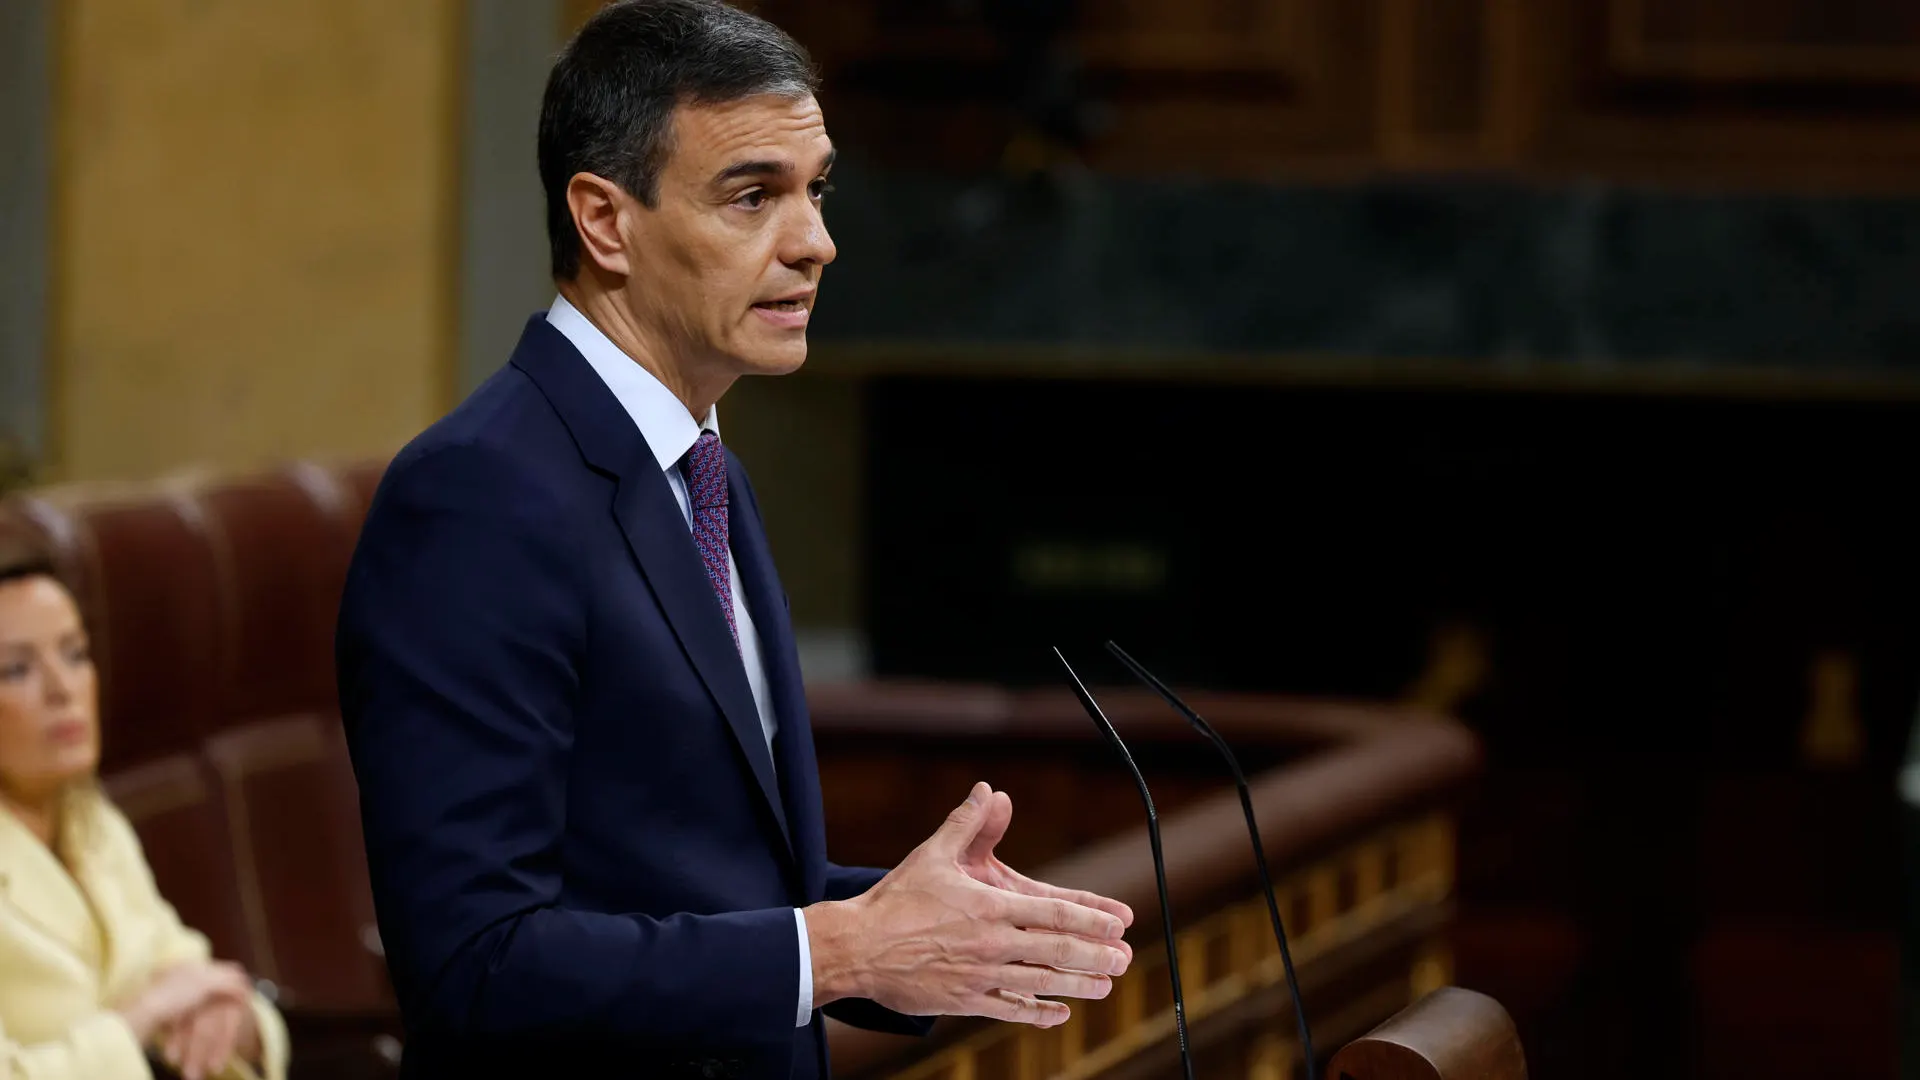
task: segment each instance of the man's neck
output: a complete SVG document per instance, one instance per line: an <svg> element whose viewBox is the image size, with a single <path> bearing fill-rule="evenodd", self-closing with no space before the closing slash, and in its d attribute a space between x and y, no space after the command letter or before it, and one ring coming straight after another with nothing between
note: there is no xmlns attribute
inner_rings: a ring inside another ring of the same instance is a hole
<svg viewBox="0 0 1920 1080"><path fill-rule="evenodd" d="M697 422L703 422L713 406L731 385L736 376L702 376L698 365L680 360L659 334L652 332L635 315L619 292L583 286L576 280L557 283L560 294L629 358L650 373L682 403Z"/></svg>

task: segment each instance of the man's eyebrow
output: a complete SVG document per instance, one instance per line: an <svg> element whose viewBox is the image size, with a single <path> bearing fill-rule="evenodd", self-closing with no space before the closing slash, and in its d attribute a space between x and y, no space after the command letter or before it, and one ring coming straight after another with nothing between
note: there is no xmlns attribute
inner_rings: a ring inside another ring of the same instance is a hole
<svg viewBox="0 0 1920 1080"><path fill-rule="evenodd" d="M746 177L782 176L790 174L793 170L790 163L783 161L761 160L738 162L728 166L716 174L713 182L715 186L723 186L731 181Z"/></svg>
<svg viewBox="0 0 1920 1080"><path fill-rule="evenodd" d="M791 163L787 161L763 160L749 160L735 163L726 167L715 176L713 183L717 188L735 180L747 177L770 177L790 175L794 171ZM837 158L839 148L833 147L828 153L820 170L823 173L831 169Z"/></svg>

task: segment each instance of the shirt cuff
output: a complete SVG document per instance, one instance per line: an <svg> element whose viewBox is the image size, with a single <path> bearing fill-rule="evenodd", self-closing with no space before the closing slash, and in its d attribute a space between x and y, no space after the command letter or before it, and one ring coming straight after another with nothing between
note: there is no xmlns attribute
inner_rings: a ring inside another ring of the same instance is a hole
<svg viewBox="0 0 1920 1080"><path fill-rule="evenodd" d="M799 991L796 1018L796 1028L806 1027L810 1022L813 1006L813 984L808 929L802 908L794 908L798 935L799 979Z"/></svg>

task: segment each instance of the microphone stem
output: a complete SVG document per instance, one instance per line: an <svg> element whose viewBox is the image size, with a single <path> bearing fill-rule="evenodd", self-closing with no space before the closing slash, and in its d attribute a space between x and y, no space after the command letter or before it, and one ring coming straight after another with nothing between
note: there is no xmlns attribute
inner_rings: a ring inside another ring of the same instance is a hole
<svg viewBox="0 0 1920 1080"><path fill-rule="evenodd" d="M1284 974L1290 988L1297 987L1297 980L1268 867L1257 825L1249 789L1240 773L1239 765L1234 761L1233 769L1252 841L1257 868L1282 960ZM1307 1080L1317 1080L1317 1062L1307 1022L1296 997L1296 1020L1301 1040Z"/></svg>
<svg viewBox="0 0 1920 1080"><path fill-rule="evenodd" d="M1174 932L1166 872L1156 811L1146 787L1140 788L1148 819L1150 845L1156 872L1156 883L1163 916L1162 921L1169 967L1176 1027L1176 1034L1185 1080L1194 1080L1184 1008L1184 998L1178 962L1176 937Z"/></svg>

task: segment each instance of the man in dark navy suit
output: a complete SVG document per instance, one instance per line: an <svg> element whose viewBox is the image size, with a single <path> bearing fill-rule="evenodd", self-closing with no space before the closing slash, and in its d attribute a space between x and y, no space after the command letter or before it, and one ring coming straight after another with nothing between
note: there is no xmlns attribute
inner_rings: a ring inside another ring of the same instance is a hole
<svg viewBox="0 0 1920 1080"><path fill-rule="evenodd" d="M813 742L787 607L746 473L720 442L716 402L739 376L796 370L822 270L836 255L821 214L833 157L805 52L773 26L711 0L627 0L597 14L556 61L543 104L538 150L558 297L531 320L506 366L395 458L375 498L349 575L337 640L338 672L381 928L408 1035L404 1071L410 1077L656 1076L825 1077L829 1070L821 1014L880 1030L920 1031L933 1014L981 1015L1046 1026L1068 1015L1056 997L1102 997L1129 961L1124 904L1024 879L992 855L1012 816L1008 798L979 783L934 835L890 873L828 862Z"/></svg>

